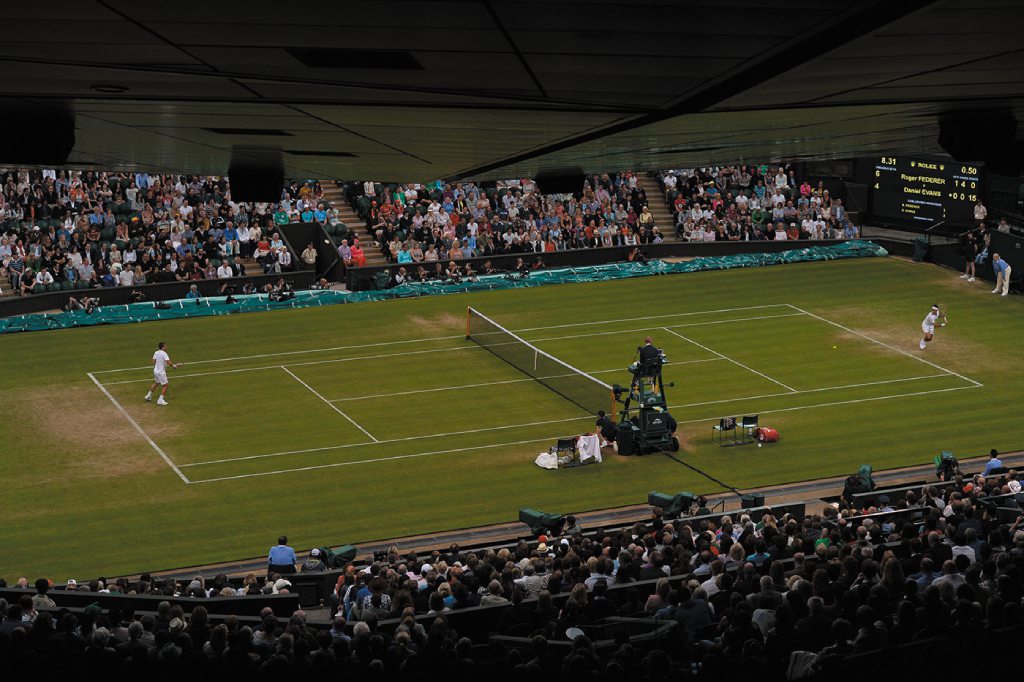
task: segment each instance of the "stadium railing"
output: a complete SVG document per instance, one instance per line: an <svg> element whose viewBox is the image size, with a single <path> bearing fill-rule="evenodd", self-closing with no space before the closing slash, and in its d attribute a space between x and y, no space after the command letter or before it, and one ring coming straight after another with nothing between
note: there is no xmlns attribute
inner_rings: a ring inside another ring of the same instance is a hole
<svg viewBox="0 0 1024 682"><path fill-rule="evenodd" d="M263 608L271 607L277 617L288 617L300 607L298 594L218 597L204 599L158 595L133 595L109 594L78 590L72 591L55 588L46 593L58 607L81 608L94 604L103 609L117 608L123 611L128 608L136 612L145 611L156 611L158 604L163 601L179 605L187 612L200 603L212 614L248 616L258 616ZM0 596L10 603L16 603L24 595L36 595L35 589L0 588Z"/></svg>
<svg viewBox="0 0 1024 682"><path fill-rule="evenodd" d="M940 491L949 491L955 487L955 481L923 481L915 484L893 488L880 488L867 492L851 494L849 502L854 508L862 508L866 505L877 503L880 496L884 495L888 497L891 504L895 504L905 499L909 492L920 493L923 487L932 487Z"/></svg>
<svg viewBox="0 0 1024 682"><path fill-rule="evenodd" d="M609 617L598 623L578 626L591 641L592 648L597 651L610 651L618 648L621 644L616 635L625 634L631 646L641 650L646 650L648 644L660 647L665 645L664 640L679 628L679 622L672 620L656 620L658 619ZM518 637L494 634L487 638L489 642L499 644L508 649L519 649L525 653L533 651L535 647L532 637ZM547 645L548 651L559 657L565 657L573 651L574 646L571 640L551 639Z"/></svg>
<svg viewBox="0 0 1024 682"><path fill-rule="evenodd" d="M283 577L292 583L291 592L298 596L301 607L318 606L330 597L344 568L323 572L290 574ZM766 506L756 508L721 511L699 516L683 517L679 520L695 527L704 522L718 523L724 514L731 516L735 523L742 514L748 514L756 522L769 512L778 517L789 514L801 519L805 514L806 506L803 502ZM651 515L638 512L635 518L618 520L613 524L587 530L580 536L584 539L599 543L606 534L623 532L637 523L650 524ZM480 554L489 550L497 552L504 548L514 552L520 539L525 538L535 542L533 535L513 536L496 543L492 541L459 545L459 551L463 554L473 552ZM417 550L418 557L428 557L433 551L448 552L449 546ZM229 585L237 588L242 586L242 576L229 577ZM185 575L194 576L202 571L175 572L173 577L180 578ZM366 560L357 560L354 565L359 569L369 564ZM154 574L154 579L161 580L172 576ZM208 582L212 581L214 575L204 575ZM262 573L258 579L263 583Z"/></svg>
<svg viewBox="0 0 1024 682"><path fill-rule="evenodd" d="M218 296L221 285L228 283L236 287L238 294L246 284L254 284L259 291L265 284L274 284L282 277L291 282L296 290L309 288L316 280L315 272L310 269L278 274L258 275L231 278L144 284L139 286L86 289L77 289L22 296L11 296L0 299L0 317L4 317L62 309L71 295L77 298L84 296L97 299L100 306L125 305L131 303L131 291L137 290L144 294L146 302L167 301L185 298L192 284L196 284L202 296Z"/></svg>
<svg viewBox="0 0 1024 682"><path fill-rule="evenodd" d="M511 605L475 606L443 613L449 625L477 643L487 641L489 634L497 632L497 626L501 613ZM619 606L624 605L626 594L635 589L639 601L643 602L656 591L660 578L616 584L608 588L605 596ZM673 590L694 577L692 572L688 572L665 576ZM392 631L402 622L399 618L380 620L377 627L386 631ZM570 597L570 593L564 591L552 596L553 607L561 608ZM437 616L436 614L416 614L415 619L427 629ZM764 562L754 568L758 575L767 575L770 562ZM785 570L793 569L794 558L778 559ZM534 607L538 600L534 598L523 599L522 605ZM739 566L731 565L724 572L734 574L739 570Z"/></svg>
<svg viewBox="0 0 1024 682"><path fill-rule="evenodd" d="M638 248L650 259L673 257L708 257L752 253L775 253L800 248L833 245L847 240L808 241L774 241L671 242L643 245ZM528 267L540 256L548 268L588 266L624 261L633 247L627 246L613 246L538 253L533 252L495 256L482 256L456 261L461 264L471 264L476 271L489 259L496 269L505 271L513 269L518 258L522 258ZM346 286L351 291L374 289L374 279L378 273L387 272L390 280L401 266L414 272L419 265L434 267L432 263L397 264L349 268L346 273Z"/></svg>

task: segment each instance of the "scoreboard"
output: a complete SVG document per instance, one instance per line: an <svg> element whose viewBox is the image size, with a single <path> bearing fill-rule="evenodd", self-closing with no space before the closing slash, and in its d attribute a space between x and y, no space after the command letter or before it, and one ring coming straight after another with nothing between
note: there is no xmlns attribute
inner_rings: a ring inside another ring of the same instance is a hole
<svg viewBox="0 0 1024 682"><path fill-rule="evenodd" d="M981 169L976 165L964 164L949 160L933 160L888 156L882 156L876 160L871 176L871 213L877 219L933 224L941 221L960 222L973 220L973 206L982 193Z"/></svg>

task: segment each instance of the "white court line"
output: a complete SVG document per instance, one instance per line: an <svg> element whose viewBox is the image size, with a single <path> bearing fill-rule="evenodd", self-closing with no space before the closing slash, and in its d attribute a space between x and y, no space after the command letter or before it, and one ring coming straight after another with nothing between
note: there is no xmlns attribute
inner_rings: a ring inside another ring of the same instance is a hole
<svg viewBox="0 0 1024 682"><path fill-rule="evenodd" d="M830 402L805 406L800 406L767 410L760 410L758 414L770 414L843 405L907 397L911 397L976 388L981 388L981 385L971 385L907 393ZM716 416L678 422L678 424L686 424L702 422L711 422L720 418Z"/></svg>
<svg viewBox="0 0 1024 682"><path fill-rule="evenodd" d="M330 402L343 402L357 400L390 397L398 397L415 394L493 386L518 383L533 382L544 379L564 378L579 375L573 374L562 374L541 377L478 383L454 386L448 386L425 389L421 389L397 392L331 399ZM720 361L723 359L716 357L670 363L673 366ZM595 375L617 372L626 373L628 368L611 369L588 372L588 374Z"/></svg>
<svg viewBox="0 0 1024 682"><path fill-rule="evenodd" d="M204 364L275 357L281 356L306 354L339 350L346 350L370 347L375 347L432 341L458 339L465 339L465 334L431 337L394 341L383 341L375 343L339 346L307 350L287 351L244 356L193 361L189 361L188 365ZM111 373L150 369L151 365L136 367L95 371L94 374ZM112 381L106 385L112 385Z"/></svg>
<svg viewBox="0 0 1024 682"><path fill-rule="evenodd" d="M186 484L193 483L183 474L179 468L151 438L110 393L95 377L92 373L87 373L87 375L130 423L134 428L156 452L163 460L179 477Z"/></svg>
<svg viewBox="0 0 1024 682"><path fill-rule="evenodd" d="M669 406L668 409L682 408L745 401L773 397L778 397L809 393L838 390L911 381L951 376L947 374L933 374L905 378L867 382L802 390L725 399Z"/></svg>
<svg viewBox="0 0 1024 682"><path fill-rule="evenodd" d="M799 316L804 317L803 313L787 313L776 315L769 315L713 321L689 323L660 327L665 330L685 327L704 326L723 324L729 324L739 322ZM532 339L526 339L530 344L552 341L629 333L641 331L647 331L650 327L644 327L612 331L551 337Z"/></svg>
<svg viewBox="0 0 1024 682"><path fill-rule="evenodd" d="M833 321L790 304L785 305L804 314L812 317L860 337L873 342L886 348L921 362L934 368L957 377L975 385L977 388L984 385L980 382L976 381L956 372L940 366L921 357L920 356L878 340L864 334L851 329Z"/></svg>
<svg viewBox="0 0 1024 682"><path fill-rule="evenodd" d="M770 381L787 389L794 394L800 392L777 380L772 378L767 375L716 351L668 328L663 327L662 329L711 353L735 364L740 367L760 376Z"/></svg>
<svg viewBox="0 0 1024 682"><path fill-rule="evenodd" d="M351 357L347 358L321 360L293 363L289 363L286 367L296 367L347 362L405 356L473 350L486 350L481 346L473 345L448 348L427 349ZM174 375L177 379L273 369L278 369L283 365L257 366L255 367ZM549 341L561 339L573 339L619 332L596 332L591 334L546 338L538 341ZM145 382L150 379L130 379L105 383L108 386ZM700 326L706 324L719 324L723 322L733 322L738 320L705 322L678 326ZM802 316L802 313L787 313L789 314L768 317L783 317ZM516 342L509 342L505 344L492 344L492 346L503 345L511 345ZM709 351L723 359L729 359L711 351Z"/></svg>
<svg viewBox="0 0 1024 682"><path fill-rule="evenodd" d="M464 333L450 336L425 337L395 341L362 344L264 354L192 361L187 364L205 364L290 355L364 348L375 348L381 346L424 342L429 341L457 339L465 339ZM763 305L669 314L632 318L628 318L546 326L511 330L515 332L538 331L570 327L638 321L672 317L700 315L778 307L793 307L786 304ZM94 371L93 374L99 374L152 369L150 365L137 367ZM114 385L112 382L105 385Z"/></svg>
<svg viewBox="0 0 1024 682"><path fill-rule="evenodd" d="M520 424L514 424L463 431L407 437L378 441L378 444L389 444L434 438L502 430L513 428L523 428L556 423L563 423L593 419L590 415L577 417ZM192 467L300 454L306 454L371 445L371 443L351 443L338 445L237 457L215 460L182 464L181 467ZM948 376L948 373L922 376L826 387L795 392L797 393L809 393L852 388ZM794 392L786 392L674 405L667 406L669 410L784 396L794 395Z"/></svg>
<svg viewBox="0 0 1024 682"><path fill-rule="evenodd" d="M441 454L447 454L477 450L548 441L561 436L550 436L550 437L519 441L507 443L495 444L411 454L392 456L380 458L311 466L299 468L239 475L196 480L192 483L206 483L247 478L321 469L372 463L430 456Z"/></svg>
<svg viewBox="0 0 1024 682"><path fill-rule="evenodd" d="M206 483L316 470L361 464L371 464L377 462L422 457L491 448L504 447L539 442L549 441L560 436L521 441L464 448L369 459L349 462L342 462L296 468L204 479L193 480L192 483ZM761 410L758 414L769 414L859 403L880 400L894 399L976 388L981 387L972 385L910 393L833 402L772 410ZM717 416L678 422L679 425L713 421Z"/></svg>
<svg viewBox="0 0 1024 682"><path fill-rule="evenodd" d="M216 460L183 464L182 467L191 467L234 462L297 454L305 454L315 452L343 449L377 444L382 445L435 438L486 432L578 421L595 418L589 415L585 416L540 421L524 424L515 424L435 434L413 436L393 439L380 440L373 443L355 443L332 446L327 446L305 450L290 451L238 457Z"/></svg>
<svg viewBox="0 0 1024 682"><path fill-rule="evenodd" d="M520 332L539 331L562 328L594 325L595 324L608 324L620 322L628 322L659 319L671 317L689 316L739 311L762 309L776 307L789 307L789 304L770 304L766 305L750 306L723 309L666 314L631 318L623 318L607 320L585 322L516 329L511 331Z"/></svg>
<svg viewBox="0 0 1024 682"><path fill-rule="evenodd" d="M325 398L318 392L284 366L280 366L281 369L297 381L344 418L370 438L374 442L379 442L379 440L330 401Z"/></svg>
<svg viewBox="0 0 1024 682"><path fill-rule="evenodd" d="M347 358L313 361L287 364L287 367L294 367L355 361L413 355L471 350L484 350L482 346L473 345L450 348L429 349L353 357ZM282 364L256 367L175 375L177 379L243 372L248 371L256 371L281 368ZM133 379L105 383L107 386L148 381L150 379Z"/></svg>

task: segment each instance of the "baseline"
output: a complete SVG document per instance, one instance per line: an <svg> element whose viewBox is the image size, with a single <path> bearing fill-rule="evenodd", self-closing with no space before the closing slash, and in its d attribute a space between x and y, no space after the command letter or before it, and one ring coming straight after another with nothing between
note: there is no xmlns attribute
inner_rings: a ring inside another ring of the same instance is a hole
<svg viewBox="0 0 1024 682"><path fill-rule="evenodd" d="M184 475L180 469L153 440L142 428L138 423L124 408L95 376L91 373L86 374L101 391L113 404L162 459L186 485L193 482Z"/></svg>
<svg viewBox="0 0 1024 682"><path fill-rule="evenodd" d="M977 387L983 387L982 383L936 364L921 357L905 350L881 341L862 333L849 328L843 325L790 304L785 305L804 314L829 324L850 333L882 346L888 349L921 362L934 368L959 378L973 384Z"/></svg>

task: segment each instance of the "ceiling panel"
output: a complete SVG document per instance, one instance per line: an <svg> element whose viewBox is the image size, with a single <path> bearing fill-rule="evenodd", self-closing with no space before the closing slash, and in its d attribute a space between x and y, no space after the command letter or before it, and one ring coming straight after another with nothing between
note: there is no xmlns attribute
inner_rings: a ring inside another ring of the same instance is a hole
<svg viewBox="0 0 1024 682"><path fill-rule="evenodd" d="M425 180L463 176L501 178L569 166L596 171L775 157L826 158L862 153L934 150L938 119L951 108L1002 108L1024 117L1024 52L1019 37L1024 29L1024 4L1012 1L845 0L749 2L745 0L608 0L308 1L291 7L264 0L230 0L198 6L130 0L52 0L46 4L4 3L0 10L5 39L0 48L4 77L0 108L46 112L59 105L74 113L77 136L71 162L222 174L237 146L352 153L353 159L283 154L286 173L327 178ZM299 61L287 48L354 50L372 66L381 66L381 48L409 55L421 68L313 68ZM243 131L276 128L287 135L271 138ZM122 94L98 92L93 86L118 86ZM236 129L227 135L210 132L210 128Z"/></svg>

